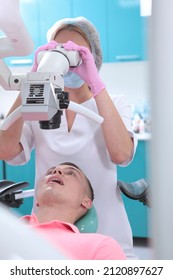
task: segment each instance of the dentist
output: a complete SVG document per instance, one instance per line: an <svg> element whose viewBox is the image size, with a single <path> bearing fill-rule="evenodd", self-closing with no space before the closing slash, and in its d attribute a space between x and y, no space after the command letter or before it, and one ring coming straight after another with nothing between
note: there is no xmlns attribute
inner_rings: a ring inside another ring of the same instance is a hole
<svg viewBox="0 0 173 280"><path fill-rule="evenodd" d="M132 161L137 145L137 140L131 126L131 108L126 102L123 96L109 95L106 89L106 86L98 74L102 64L102 53L98 34L93 24L83 17L63 19L57 22L50 28L47 34L48 44L39 48L36 52L35 59L40 50L55 48L58 43L62 44L66 50L75 50L79 52L82 59L81 65L69 71L64 77L65 91L68 91L70 100L79 104L101 115L104 119L101 126L88 119L69 110L65 111L61 119L61 123L60 128L51 130L41 130L38 122L18 120L6 131L0 131L0 158L7 161L11 164L16 165L25 164L30 158L31 151L35 148L36 166L36 176L35 187L37 188L38 181L49 168L61 162L71 161L80 166L86 175L92 182L95 194L95 207L97 210L99 222L98 232L110 236L119 242L123 249L127 258L132 259L136 258L133 252L132 232L121 196L119 189L117 187L117 165L126 166ZM9 113L11 112L21 104L20 94ZM33 71L37 70L36 58L33 67Z"/></svg>

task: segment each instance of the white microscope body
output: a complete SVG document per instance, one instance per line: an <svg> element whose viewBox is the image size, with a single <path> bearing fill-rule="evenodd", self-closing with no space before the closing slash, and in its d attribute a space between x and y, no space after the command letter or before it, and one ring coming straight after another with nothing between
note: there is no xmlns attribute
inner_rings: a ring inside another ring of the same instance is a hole
<svg viewBox="0 0 173 280"><path fill-rule="evenodd" d="M70 67L77 67L81 61L81 59L78 52L74 51L66 51L62 46L58 45L56 48L48 51L43 51L38 54L38 60L37 58L38 65L37 72L33 72L27 73L26 77L22 80L21 85L21 90L22 102L21 113L23 118L27 120L38 120L42 129L46 129L59 128L61 121L62 109L67 109L70 104L72 111L74 103L70 102L68 98L68 93L64 91L64 81L63 76L68 72Z"/></svg>

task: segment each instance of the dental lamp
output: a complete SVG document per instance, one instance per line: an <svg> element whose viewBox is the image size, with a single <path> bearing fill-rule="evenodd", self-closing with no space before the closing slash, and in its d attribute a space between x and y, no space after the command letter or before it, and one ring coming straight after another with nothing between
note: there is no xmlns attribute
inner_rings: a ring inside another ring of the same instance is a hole
<svg viewBox="0 0 173 280"><path fill-rule="evenodd" d="M99 124L103 123L103 118L97 114L80 105L69 100L69 96L68 92L64 92L64 81L63 76L69 71L70 67L77 67L81 62L80 54L76 51L66 51L60 44L55 49L39 52L37 59L38 65L37 72L30 72L26 74L13 75L8 67L3 60L0 60L0 85L6 90L16 90L21 92L22 104L7 117L2 123L0 127L1 130L7 130L15 121L21 117L25 120L35 121L39 121L40 127L42 129L52 129L59 128L61 121L61 116L63 113L63 109L70 109L70 110L83 115ZM15 45L14 52L9 52L9 45L7 39L3 41L7 43L6 51L0 49L0 58L11 55L11 53L19 54L22 53L21 46L25 45L25 40L21 36L21 28L15 31L17 32L20 44ZM0 29L2 25L4 31L9 39L11 39L11 35L9 35L10 30L13 31L13 24L4 16L0 21ZM17 9L19 0L9 0L5 3L11 3L12 6L15 6L17 22L23 25ZM6 5L4 12L8 14L8 10L13 8ZM31 48L26 48L27 52ZM8 25L8 28L3 27ZM27 32L24 36L27 37ZM5 43L4 44L5 49Z"/></svg>

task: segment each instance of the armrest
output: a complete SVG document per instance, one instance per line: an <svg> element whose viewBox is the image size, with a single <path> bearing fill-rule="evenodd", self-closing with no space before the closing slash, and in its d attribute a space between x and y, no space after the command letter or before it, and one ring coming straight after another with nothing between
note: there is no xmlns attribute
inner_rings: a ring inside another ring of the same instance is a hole
<svg viewBox="0 0 173 280"><path fill-rule="evenodd" d="M27 182L22 182L16 183L12 181L5 180L1 180L3 181L0 181L0 202L7 206L14 208L18 208L23 203L23 199L16 199L15 196L17 194L21 192L22 192L22 188L29 186L29 183Z"/></svg>
<svg viewBox="0 0 173 280"><path fill-rule="evenodd" d="M146 180L146 179L143 178L141 179L131 183L129 183L119 180L117 181L117 185L121 191L124 195L131 199L140 201L141 202L145 205L149 207L151 207L150 194L149 188L149 184Z"/></svg>

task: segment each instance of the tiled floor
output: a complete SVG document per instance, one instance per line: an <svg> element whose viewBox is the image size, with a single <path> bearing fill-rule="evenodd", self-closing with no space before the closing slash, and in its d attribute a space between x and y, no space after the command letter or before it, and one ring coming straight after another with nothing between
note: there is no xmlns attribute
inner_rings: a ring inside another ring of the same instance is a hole
<svg viewBox="0 0 173 280"><path fill-rule="evenodd" d="M153 259L153 251L149 244L149 241L147 239L143 238L135 238L134 241L134 251L137 256L138 256L139 260L141 259L142 260L148 260Z"/></svg>

